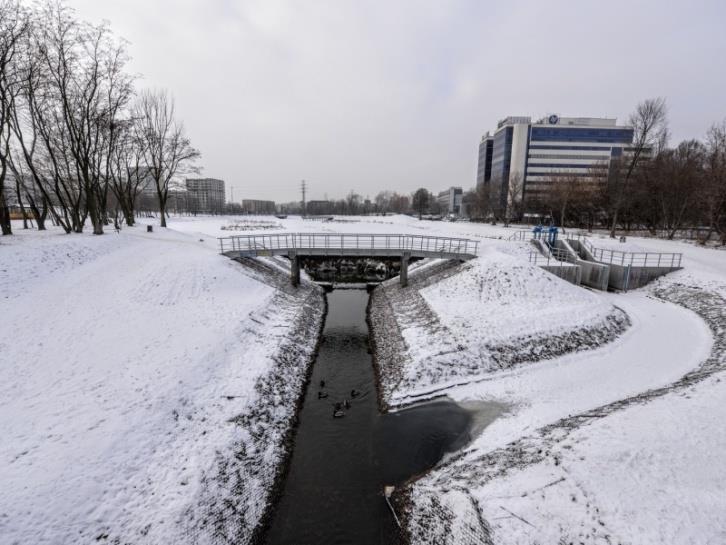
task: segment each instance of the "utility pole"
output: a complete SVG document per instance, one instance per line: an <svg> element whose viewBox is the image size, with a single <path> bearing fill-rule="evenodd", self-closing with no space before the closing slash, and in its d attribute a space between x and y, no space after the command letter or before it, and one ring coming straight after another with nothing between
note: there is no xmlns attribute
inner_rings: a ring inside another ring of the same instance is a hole
<svg viewBox="0 0 726 545"><path fill-rule="evenodd" d="M302 201L302 217L306 216L306 181L302 179L301 183Z"/></svg>

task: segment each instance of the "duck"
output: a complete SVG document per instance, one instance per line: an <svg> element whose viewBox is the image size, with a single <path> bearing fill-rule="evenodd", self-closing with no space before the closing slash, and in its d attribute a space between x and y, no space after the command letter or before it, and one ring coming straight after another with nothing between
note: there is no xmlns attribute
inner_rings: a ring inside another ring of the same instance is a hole
<svg viewBox="0 0 726 545"><path fill-rule="evenodd" d="M356 398L361 393L354 389L352 389L350 394L352 398Z"/></svg>
<svg viewBox="0 0 726 545"><path fill-rule="evenodd" d="M324 388L326 383L325 382L324 380L320 380L320 384L319 382L321 388Z"/></svg>
<svg viewBox="0 0 726 545"><path fill-rule="evenodd" d="M323 399L328 397L328 393L323 391L319 391L317 395L318 395L318 399Z"/></svg>

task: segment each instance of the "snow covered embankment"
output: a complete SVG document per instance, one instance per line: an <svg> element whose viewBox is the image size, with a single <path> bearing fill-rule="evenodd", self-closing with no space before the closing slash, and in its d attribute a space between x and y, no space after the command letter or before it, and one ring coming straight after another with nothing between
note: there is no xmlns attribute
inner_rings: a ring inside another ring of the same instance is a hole
<svg viewBox="0 0 726 545"><path fill-rule="evenodd" d="M292 288L288 275L277 268L256 260L243 260L244 266L255 271L254 276L275 286L277 291L268 307L252 320L248 332L251 339L268 339L277 336L279 344L273 354L267 356L274 362L270 372L259 377L254 386L254 399L244 411L228 420L241 432L230 453L217 452L214 468L204 474L198 500L187 511L194 543L207 542L241 545L257 542L263 533L275 495L280 487L291 446L294 425L321 331L325 309L325 300L319 287L305 280L298 288ZM275 331L290 329L282 336L275 335Z"/></svg>
<svg viewBox="0 0 726 545"><path fill-rule="evenodd" d="M214 244L201 244L198 237L165 230L150 235L133 228L101 237L32 233L18 235L0 244L0 348L3 376L0 386L0 532L2 543L128 543L132 544L248 542L264 511L285 451L285 443L317 341L324 303L319 289L308 283L293 291L286 276L251 270L218 255Z"/></svg>
<svg viewBox="0 0 726 545"><path fill-rule="evenodd" d="M726 412L722 400L726 389L722 374L726 369L726 302L719 294L668 282L665 288L656 286L653 291L658 297L692 310L708 324L714 341L709 354L699 365L674 382L569 416L537 429L506 445L474 457L464 454L454 457L433 473L413 485L409 527L414 543L460 544L467 543L528 544L538 542L600 544L718 543L726 534L723 489L726 484L726 472L720 458L726 443L722 425Z"/></svg>
<svg viewBox="0 0 726 545"><path fill-rule="evenodd" d="M444 262L421 262L411 267L408 288L400 288L395 278L374 291L371 309L374 338L384 401L393 405L428 396L487 374L523 363L553 358L569 352L594 349L610 341L627 329L630 323L626 313L591 292L562 281L554 276L515 257L485 247L483 256L461 265Z"/></svg>

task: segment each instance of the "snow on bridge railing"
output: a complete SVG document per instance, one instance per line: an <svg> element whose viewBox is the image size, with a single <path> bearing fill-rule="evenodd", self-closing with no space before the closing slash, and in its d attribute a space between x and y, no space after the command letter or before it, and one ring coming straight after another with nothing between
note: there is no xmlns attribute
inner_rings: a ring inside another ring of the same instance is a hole
<svg viewBox="0 0 726 545"><path fill-rule="evenodd" d="M477 255L478 241L462 238L396 234L368 234L356 233L344 234L322 233L282 233L274 234L240 235L219 238L221 253L232 252L246 252L255 253L267 251L331 250L383 250L420 252L449 255Z"/></svg>

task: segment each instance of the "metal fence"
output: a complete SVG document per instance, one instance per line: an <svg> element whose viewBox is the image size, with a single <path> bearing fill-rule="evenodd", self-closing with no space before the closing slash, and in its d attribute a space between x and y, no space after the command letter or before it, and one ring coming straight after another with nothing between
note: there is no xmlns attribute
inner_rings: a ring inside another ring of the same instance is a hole
<svg viewBox="0 0 726 545"><path fill-rule="evenodd" d="M635 252L631 252L607 249L595 247L591 241L584 237L578 237L577 240L584 245L587 250L591 253L595 261L615 265L635 267L666 267L673 268L681 266L682 257L682 253Z"/></svg>
<svg viewBox="0 0 726 545"><path fill-rule="evenodd" d="M306 233L281 233L275 234L242 235L219 238L221 253L232 252L260 253L269 252L281 253L287 251L303 252L307 250L329 250L332 254L337 251L354 250L362 251L369 250L376 251L415 252L434 254L477 255L478 241L462 238L396 234L358 234Z"/></svg>
<svg viewBox="0 0 726 545"><path fill-rule="evenodd" d="M536 249L530 250L529 257L529 262L536 265L557 266L565 266L565 264L575 264L576 260L571 256L569 252L559 248L549 248L549 255L545 255L540 251Z"/></svg>

